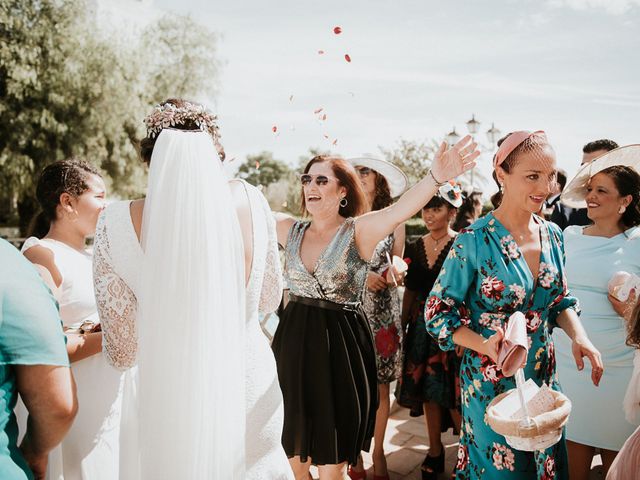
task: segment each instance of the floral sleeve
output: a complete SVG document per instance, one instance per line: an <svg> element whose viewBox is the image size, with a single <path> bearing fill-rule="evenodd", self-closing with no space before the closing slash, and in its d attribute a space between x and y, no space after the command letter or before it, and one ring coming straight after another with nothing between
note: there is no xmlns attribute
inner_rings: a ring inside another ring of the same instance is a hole
<svg viewBox="0 0 640 480"><path fill-rule="evenodd" d="M549 312L548 320L550 331L558 327L557 318L561 312L567 309L573 309L579 316L580 312L578 299L571 294L568 288L566 275L564 268L566 261L566 257L564 247L564 237L558 226L551 224L551 240L552 248L555 248L559 254L559 266L558 270L561 277L561 289L551 305Z"/></svg>
<svg viewBox="0 0 640 480"><path fill-rule="evenodd" d="M468 230L460 233L456 238L442 267L425 306L425 316L427 331L438 342L441 350L453 350L455 346L453 340L453 334L460 326L468 326L470 322L469 311L464 302L476 274L476 239L474 230Z"/></svg>

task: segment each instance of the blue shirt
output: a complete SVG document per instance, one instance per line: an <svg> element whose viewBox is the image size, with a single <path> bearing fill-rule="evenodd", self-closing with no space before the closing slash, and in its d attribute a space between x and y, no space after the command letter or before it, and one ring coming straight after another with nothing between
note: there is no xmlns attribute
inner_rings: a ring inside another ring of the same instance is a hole
<svg viewBox="0 0 640 480"><path fill-rule="evenodd" d="M61 322L54 299L31 263L27 260L9 243L0 239L0 480L31 480L33 476L17 446L18 429L15 416L13 412L17 399L16 377L13 365L40 365L69 366L69 362Z"/></svg>

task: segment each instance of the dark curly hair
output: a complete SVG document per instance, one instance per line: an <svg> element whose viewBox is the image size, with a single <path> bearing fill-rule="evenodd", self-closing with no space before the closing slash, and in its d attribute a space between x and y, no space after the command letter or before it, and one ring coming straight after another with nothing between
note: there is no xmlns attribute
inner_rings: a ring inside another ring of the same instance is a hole
<svg viewBox="0 0 640 480"><path fill-rule="evenodd" d="M459 231L471 225L476 220L475 211L476 207L482 204L482 199L481 201L482 193L480 192L473 192L464 198L462 204L458 210L452 226L452 230Z"/></svg>
<svg viewBox="0 0 640 480"><path fill-rule="evenodd" d="M153 151L158 135L151 136L147 136L140 141L139 146L139 151L142 161L148 165L150 164ZM195 121L189 120L185 120L184 122L170 126L174 129L190 131L197 130L202 130ZM170 98L159 104L162 106L170 104L178 108L185 108L186 104L200 105L196 102L175 98ZM218 151L221 160L224 161L225 155L223 147L214 139L215 146Z"/></svg>
<svg viewBox="0 0 640 480"><path fill-rule="evenodd" d="M339 206L339 214L346 218L358 216L366 212L366 198L357 173L354 167L341 157L326 155L317 155L310 160L306 165L303 173L308 173L313 164L325 162L329 164L340 185L347 189L346 198L347 203L345 207ZM301 187L301 202L303 215L307 214L304 191Z"/></svg>
<svg viewBox="0 0 640 480"><path fill-rule="evenodd" d="M70 159L55 162L45 167L40 175L36 189L36 197L41 209L33 218L28 229L28 235L43 238L48 232L51 224L57 217L56 209L60 202L60 197L64 192L76 198L81 195L89 188L87 182L89 175L101 176L97 169L85 161L78 159Z"/></svg>
<svg viewBox="0 0 640 480"><path fill-rule="evenodd" d="M611 178L616 186L620 196L624 196L631 195L632 199L631 202L622 215L620 220L624 227L629 228L640 225L640 176L636 170L630 167L621 165L615 165L598 172L605 174Z"/></svg>
<svg viewBox="0 0 640 480"><path fill-rule="evenodd" d="M383 209L387 207L392 204L392 199L388 182L384 176L373 169L376 175L375 184L375 195L374 200L372 206L372 210L375 211Z"/></svg>
<svg viewBox="0 0 640 480"><path fill-rule="evenodd" d="M606 151L610 151L619 147L619 146L615 141L608 139L600 139L587 143L583 148L583 153L591 153L602 150Z"/></svg>

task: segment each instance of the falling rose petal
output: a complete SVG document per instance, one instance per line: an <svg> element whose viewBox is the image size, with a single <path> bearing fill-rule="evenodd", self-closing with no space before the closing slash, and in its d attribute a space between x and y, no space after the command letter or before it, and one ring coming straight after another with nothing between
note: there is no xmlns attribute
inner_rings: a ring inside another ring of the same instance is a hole
<svg viewBox="0 0 640 480"><path fill-rule="evenodd" d="M326 134L323 135L323 136L325 139L329 139L329 136Z"/></svg>
<svg viewBox="0 0 640 480"><path fill-rule="evenodd" d="M336 146L338 141L337 139L334 139L332 143L333 146Z"/></svg>
<svg viewBox="0 0 640 480"><path fill-rule="evenodd" d="M315 110L314 109L314 114L318 114L323 111L323 107L321 107L319 108Z"/></svg>
<svg viewBox="0 0 640 480"><path fill-rule="evenodd" d="M340 26L336 26L335 28L334 26L333 33L337 35L342 33L342 28Z"/></svg>
<svg viewBox="0 0 640 480"><path fill-rule="evenodd" d="M275 133L277 132L277 126L274 125L272 128L272 132Z"/></svg>
<svg viewBox="0 0 640 480"><path fill-rule="evenodd" d="M327 117L326 113L325 115L324 113L321 118L323 120L321 121L326 121Z"/></svg>
<svg viewBox="0 0 640 480"><path fill-rule="evenodd" d="M349 54L345 54L344 57L346 61L350 63L351 62L351 58Z"/></svg>
<svg viewBox="0 0 640 480"><path fill-rule="evenodd" d="M255 169L258 170L259 170L260 166L260 162L258 161L256 161L255 164Z"/></svg>
<svg viewBox="0 0 640 480"><path fill-rule="evenodd" d="M318 50L318 54L320 55L322 55L326 52L323 50Z"/></svg>

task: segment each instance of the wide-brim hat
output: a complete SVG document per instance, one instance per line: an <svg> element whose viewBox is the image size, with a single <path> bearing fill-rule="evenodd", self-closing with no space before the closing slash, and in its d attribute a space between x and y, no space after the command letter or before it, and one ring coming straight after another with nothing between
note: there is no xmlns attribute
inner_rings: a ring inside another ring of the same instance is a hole
<svg viewBox="0 0 640 480"><path fill-rule="evenodd" d="M375 171L384 177L387 181L390 191L391 196L395 198L403 193L406 189L408 185L408 181L407 177L401 169L386 160L379 159L369 156L364 156L360 157L350 158L346 160L354 166L365 166Z"/></svg>
<svg viewBox="0 0 640 480"><path fill-rule="evenodd" d="M586 208L586 197L589 180L595 175L605 169L616 165L627 166L633 168L640 173L640 144L633 144L631 145L623 146L608 152L582 167L564 189L561 195L560 201L567 206L574 208Z"/></svg>

